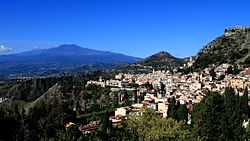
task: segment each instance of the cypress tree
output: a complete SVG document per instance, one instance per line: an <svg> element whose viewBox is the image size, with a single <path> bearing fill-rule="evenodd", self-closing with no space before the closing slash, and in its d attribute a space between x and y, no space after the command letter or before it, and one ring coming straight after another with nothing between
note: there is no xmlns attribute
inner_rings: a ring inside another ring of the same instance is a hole
<svg viewBox="0 0 250 141"><path fill-rule="evenodd" d="M174 96L171 100L170 105L169 105L167 114L169 118L176 118L176 110L177 112L176 104L176 100Z"/></svg>
<svg viewBox="0 0 250 141"><path fill-rule="evenodd" d="M178 118L179 120L183 120L187 122L188 120L188 110L186 106L187 105L180 105L180 106L177 111Z"/></svg>
<svg viewBox="0 0 250 141"><path fill-rule="evenodd" d="M248 89L246 86L242 97L241 98L240 103L241 101L241 108L243 112L245 120L246 119L248 118L248 112L249 108L248 103Z"/></svg>

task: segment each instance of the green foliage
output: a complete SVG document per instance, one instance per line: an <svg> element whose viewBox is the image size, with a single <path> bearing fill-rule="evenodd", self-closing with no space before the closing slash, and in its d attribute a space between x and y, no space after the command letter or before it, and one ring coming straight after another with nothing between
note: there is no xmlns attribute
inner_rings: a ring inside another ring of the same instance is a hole
<svg viewBox="0 0 250 141"><path fill-rule="evenodd" d="M0 140L16 140L18 139L17 135L18 133L18 129L22 128L21 127L21 122L20 122L22 115L18 112L14 110L12 110L2 109L1 107L0 112L0 134Z"/></svg>
<svg viewBox="0 0 250 141"><path fill-rule="evenodd" d="M5 94L5 97L14 99L15 100L20 100L28 102L34 101L35 100L48 90L50 88L57 83L58 79L56 78L36 78L38 79L23 80L19 82L12 82L7 83L2 86L0 86L0 94Z"/></svg>
<svg viewBox="0 0 250 141"><path fill-rule="evenodd" d="M62 130L63 128L63 117L61 109L55 108L55 105L45 105L44 103L40 103L32 109L30 111L28 115L25 115L24 110L20 113L17 108L16 108L12 110L1 109L0 112L0 131L1 133L0 140L28 140L26 141L33 140L37 140L48 137L52 138L56 137L56 134L57 130Z"/></svg>
<svg viewBox="0 0 250 141"><path fill-rule="evenodd" d="M232 74L236 74L234 75L239 74L240 71L237 64L234 64L233 67Z"/></svg>
<svg viewBox="0 0 250 141"><path fill-rule="evenodd" d="M239 54L245 55L246 54L250 51L249 50L248 48L244 48L244 49L239 50Z"/></svg>
<svg viewBox="0 0 250 141"><path fill-rule="evenodd" d="M202 137L203 140L226 140L227 138L226 134L225 136L225 131L227 131L223 128L227 127L226 119L225 114L225 109L223 97L220 94L216 93L212 93L214 94L210 94L206 99L206 100L199 104L194 108L193 115L193 121L198 127L197 131L196 132L198 136Z"/></svg>
<svg viewBox="0 0 250 141"><path fill-rule="evenodd" d="M137 88L134 92L134 103L137 103L138 101Z"/></svg>
<svg viewBox="0 0 250 141"><path fill-rule="evenodd" d="M133 93L126 91L128 90L121 90L120 95L124 96L123 97L123 101L124 100L123 106L131 106L132 104L132 97L134 96L134 92L131 92Z"/></svg>
<svg viewBox="0 0 250 141"><path fill-rule="evenodd" d="M109 114L108 110L106 110L101 119L100 123L100 127L99 128L101 133L107 134L105 133L109 132L110 128L111 130L112 125L111 121L109 119Z"/></svg>
<svg viewBox="0 0 250 141"><path fill-rule="evenodd" d="M178 119L179 121L183 121L187 122L188 120L188 110L186 105L179 105L181 106L177 109L177 113Z"/></svg>
<svg viewBox="0 0 250 141"><path fill-rule="evenodd" d="M62 109L58 108L53 108L51 107L56 105L45 105L45 103L40 103L34 107L29 113L28 115L24 120L24 125L22 126L27 127L22 131L23 133L21 134L25 135L24 138L24 140L37 140L43 137L55 137L57 132L57 130L62 130L63 128L63 120Z"/></svg>
<svg viewBox="0 0 250 141"><path fill-rule="evenodd" d="M169 118L173 118L176 119L177 117L176 112L178 108L176 106L176 100L174 96L171 100L170 104L168 108L168 114L167 114Z"/></svg>
<svg viewBox="0 0 250 141"><path fill-rule="evenodd" d="M160 92L165 94L166 92L165 88L167 87L161 82L160 83Z"/></svg>
<svg viewBox="0 0 250 141"><path fill-rule="evenodd" d="M174 96L171 100L168 110L168 118L170 118L174 119L178 121L182 121L187 122L188 120L188 110L186 106L187 105L180 105L180 104L178 101L177 103L175 98Z"/></svg>
<svg viewBox="0 0 250 141"><path fill-rule="evenodd" d="M194 133L202 138L202 140L244 140L245 138L245 134L244 130L242 126L244 115L242 109L239 95L235 94L233 89L231 88L226 88L225 92L224 92L223 96L218 93L212 93L204 100L200 103L196 105L195 106L193 111L192 112L193 121L196 128L194 129Z"/></svg>
<svg viewBox="0 0 250 141"><path fill-rule="evenodd" d="M172 119L165 119L160 116L156 114L152 111L148 109L146 109L142 115L131 115L129 116L127 121L126 122L127 127L131 134L133 134L134 138L138 138L137 140L151 141L153 140L157 141L166 140L174 140L178 141L185 140L194 140L196 139L192 138L191 134L187 129L184 122L178 122Z"/></svg>
<svg viewBox="0 0 250 141"><path fill-rule="evenodd" d="M246 130L246 135L247 139L250 139L250 124L248 124Z"/></svg>
<svg viewBox="0 0 250 141"><path fill-rule="evenodd" d="M58 131L57 135L56 140L61 141L77 141L81 139L82 134L79 130L77 125L72 125L67 129L65 130L67 131L62 130Z"/></svg>
<svg viewBox="0 0 250 141"><path fill-rule="evenodd" d="M247 120L249 117L249 112L248 97L248 89L246 86L242 97L240 97L240 103L241 105L240 106L243 113L244 118Z"/></svg>
<svg viewBox="0 0 250 141"><path fill-rule="evenodd" d="M145 83L141 85L144 86L148 89L153 89L153 85L148 82Z"/></svg>
<svg viewBox="0 0 250 141"><path fill-rule="evenodd" d="M250 65L250 56L249 56L245 59L244 63L245 67L249 67Z"/></svg>
<svg viewBox="0 0 250 141"><path fill-rule="evenodd" d="M132 102L137 103L138 101L138 99L137 90L139 86L139 85L135 83L135 81L134 79L132 83L130 83L130 86L135 89L133 93L135 93L133 95L134 101Z"/></svg>
<svg viewBox="0 0 250 141"><path fill-rule="evenodd" d="M139 98L139 103L141 103L144 99L145 94L146 95L145 91L144 93L140 93Z"/></svg>
<svg viewBox="0 0 250 141"><path fill-rule="evenodd" d="M120 93L117 92L113 92L112 95L113 96L112 103L114 108L117 108L119 105L119 98L118 94Z"/></svg>

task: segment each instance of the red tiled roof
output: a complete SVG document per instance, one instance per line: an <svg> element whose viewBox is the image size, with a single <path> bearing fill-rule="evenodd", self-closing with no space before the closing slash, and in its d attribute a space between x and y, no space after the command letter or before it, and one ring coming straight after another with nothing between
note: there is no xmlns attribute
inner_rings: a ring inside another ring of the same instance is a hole
<svg viewBox="0 0 250 141"><path fill-rule="evenodd" d="M100 125L85 125L79 128L81 132L82 130L82 132L85 131L96 130L99 126Z"/></svg>
<svg viewBox="0 0 250 141"><path fill-rule="evenodd" d="M116 115L116 119L121 119L126 117L127 116L120 115Z"/></svg>

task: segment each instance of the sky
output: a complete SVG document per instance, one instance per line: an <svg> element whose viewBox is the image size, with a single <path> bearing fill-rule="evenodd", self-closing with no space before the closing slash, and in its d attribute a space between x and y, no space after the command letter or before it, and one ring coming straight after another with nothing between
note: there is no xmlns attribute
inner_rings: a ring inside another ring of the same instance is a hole
<svg viewBox="0 0 250 141"><path fill-rule="evenodd" d="M7 54L17 53L30 50L55 47L61 44L68 44L72 43L86 48L116 52L138 57L145 57L161 51L166 51L177 57L186 57L194 55L205 45L219 36L223 34L225 28L233 27L239 25L246 26L250 26L250 12L249 8L250 0L205 0L207 1L199 0L0 0L0 55Z"/></svg>

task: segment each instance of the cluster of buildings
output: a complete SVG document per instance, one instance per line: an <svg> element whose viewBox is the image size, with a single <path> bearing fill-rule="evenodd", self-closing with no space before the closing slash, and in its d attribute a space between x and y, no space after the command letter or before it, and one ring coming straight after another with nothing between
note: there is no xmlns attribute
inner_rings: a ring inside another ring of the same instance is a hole
<svg viewBox="0 0 250 141"><path fill-rule="evenodd" d="M143 96L143 101L134 101L134 105L127 107L123 107L117 108L114 114L110 116L110 120L113 124L113 126L122 126L122 120L126 118L128 114L142 114L143 108L150 108L160 114L164 117L167 117L168 105L170 104L170 100L174 97L180 104L185 104L189 110L192 110L193 104L198 103L205 97L207 93L212 92L216 92L223 93L226 87L231 87L235 89L235 91L242 95L246 86L249 90L250 82L250 68L246 68L237 75L227 74L228 70L231 65L229 64L223 64L213 69L215 76L211 76L211 69L209 68L205 69L201 72L193 72L189 74L184 74L174 71L174 73L170 73L169 71L152 71L152 73L144 74L124 74L122 73L115 75L115 79L109 80L105 80L101 78L97 81L91 81L87 82L87 85L92 84L103 86L101 87L110 86L112 91L118 91L124 89L134 91L136 92L137 96ZM138 84L136 89L129 87L131 83ZM190 115L187 123L191 123L191 119ZM146 83L151 85L151 88L145 86ZM118 101L122 101L122 96L121 100Z"/></svg>

